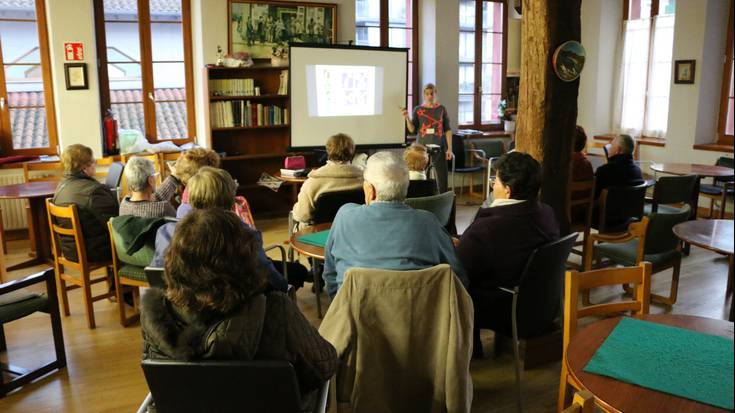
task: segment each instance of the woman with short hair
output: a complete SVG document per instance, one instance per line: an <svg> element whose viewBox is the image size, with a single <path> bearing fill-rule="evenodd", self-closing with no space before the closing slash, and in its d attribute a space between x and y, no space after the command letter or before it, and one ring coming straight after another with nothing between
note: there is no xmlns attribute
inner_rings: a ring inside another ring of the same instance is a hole
<svg viewBox="0 0 735 413"><path fill-rule="evenodd" d="M265 292L266 276L258 261L259 242L254 232L247 229L233 213L218 208L191 211L179 224L165 258L165 290L151 289L142 298L141 320L145 359L171 359L184 361L202 359L229 360L286 360L294 366L302 395L314 390L335 373L338 361L335 349L309 323L290 299L281 292Z"/></svg>
<svg viewBox="0 0 735 413"><path fill-rule="evenodd" d="M95 179L96 163L91 148L80 144L74 144L69 146L61 153L61 160L64 170L64 178L59 184L55 192L52 203L59 206L77 205L79 218L86 249L88 262L103 262L111 259L111 248L107 223L110 218L118 215L118 200L111 190ZM63 255L74 262L78 260L75 243L70 237L62 236L60 242ZM60 222L61 226L69 227L68 223Z"/></svg>
<svg viewBox="0 0 735 413"><path fill-rule="evenodd" d="M351 137L341 133L332 136L326 141L327 164L310 172L299 193L297 201L292 210L292 218L299 223L307 224L312 221L316 200L322 193L352 190L358 190L362 188L362 169L350 163L355 155L355 144Z"/></svg>
<svg viewBox="0 0 735 413"><path fill-rule="evenodd" d="M171 198L175 195L177 190L181 185L181 181L172 173L164 180L160 187L156 190L156 179L158 174L152 161L142 157L134 157L128 160L124 170L128 187L132 194L125 197L120 205L120 215L132 215L144 218L172 217L176 215L176 211L170 203Z"/></svg>

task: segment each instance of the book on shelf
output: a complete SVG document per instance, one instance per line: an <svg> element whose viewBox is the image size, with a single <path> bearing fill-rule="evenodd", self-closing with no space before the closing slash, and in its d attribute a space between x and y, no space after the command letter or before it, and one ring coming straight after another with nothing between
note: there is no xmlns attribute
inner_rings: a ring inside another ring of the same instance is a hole
<svg viewBox="0 0 735 413"><path fill-rule="evenodd" d="M245 78L243 79L210 79L209 84L212 96L251 96L255 95L255 79Z"/></svg>
<svg viewBox="0 0 735 413"><path fill-rule="evenodd" d="M282 70L279 76L280 81L279 84L278 94L281 95L287 95L288 93L288 70Z"/></svg>
<svg viewBox="0 0 735 413"><path fill-rule="evenodd" d="M283 177L305 177L307 176L306 169L289 169L281 168L280 171L280 175Z"/></svg>
<svg viewBox="0 0 735 413"><path fill-rule="evenodd" d="M211 127L216 128L239 127L270 126L278 126L287 124L288 114L288 110L274 105L265 105L260 103L254 104L247 100L229 100L227 101L215 101L210 104L210 115Z"/></svg>

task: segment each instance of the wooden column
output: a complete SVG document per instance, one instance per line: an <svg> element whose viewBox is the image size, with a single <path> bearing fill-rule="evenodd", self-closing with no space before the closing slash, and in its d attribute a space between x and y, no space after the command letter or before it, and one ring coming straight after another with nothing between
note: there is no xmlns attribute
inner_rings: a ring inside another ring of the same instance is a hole
<svg viewBox="0 0 735 413"><path fill-rule="evenodd" d="M516 136L516 149L530 154L542 164L543 178L541 197L542 201L552 206L562 227L562 231L566 232L568 225L566 214L567 201L566 196L570 171L572 147L577 115L577 102L579 79L572 82L564 82L557 77L552 67L552 59L555 49L565 41L574 40L581 41L581 27L580 16L581 0L523 0L522 19L522 41L521 73Z"/></svg>

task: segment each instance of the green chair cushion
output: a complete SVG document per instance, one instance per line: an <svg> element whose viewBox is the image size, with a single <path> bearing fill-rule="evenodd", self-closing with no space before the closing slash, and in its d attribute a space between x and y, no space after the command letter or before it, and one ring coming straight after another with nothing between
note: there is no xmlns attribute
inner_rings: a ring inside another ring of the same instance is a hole
<svg viewBox="0 0 735 413"><path fill-rule="evenodd" d="M595 245L594 250L596 256L602 258L607 258L618 264L626 266L636 266L636 257L638 245L638 240L632 240L625 243L603 243ZM652 262L652 272L657 272L659 269L664 268L672 263L675 258L681 254L678 250L673 250L661 253L651 254L644 254L644 261Z"/></svg>
<svg viewBox="0 0 735 413"><path fill-rule="evenodd" d="M147 278L145 274L144 267L132 265L122 265L118 272L119 276L125 278L131 279L139 281L147 282Z"/></svg>
<svg viewBox="0 0 735 413"><path fill-rule="evenodd" d="M0 324L2 324L19 319L38 311L45 311L48 307L48 299L45 294L29 293L20 291L16 294L12 293L0 296Z"/></svg>

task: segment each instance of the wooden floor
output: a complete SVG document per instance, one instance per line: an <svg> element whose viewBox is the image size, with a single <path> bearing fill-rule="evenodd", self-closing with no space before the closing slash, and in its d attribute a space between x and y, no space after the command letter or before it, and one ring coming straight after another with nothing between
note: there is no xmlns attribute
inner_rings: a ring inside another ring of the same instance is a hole
<svg viewBox="0 0 735 413"><path fill-rule="evenodd" d="M79 290L70 293L71 316L62 319L69 367L60 372L53 373L0 399L0 413L19 412L134 412L147 393L146 383L139 365L142 347L139 324L125 329L119 325L116 305L107 301L96 302L97 330L87 330ZM691 255L684 259L678 301L672 312L724 319L726 306L724 294L727 274L726 258L693 246ZM495 358L492 353L493 333L484 332L482 337L486 355L484 359L472 361L471 369L474 385L473 412L514 412L514 373L511 355L505 355ZM0 356L3 361L10 359L13 364L29 367L51 360L53 352L48 316L39 314L5 325L9 352ZM523 381L524 410L528 412L551 412L555 407L559 376L559 362L524 372ZM285 219L256 222L264 234L265 243L283 242L286 238L287 226ZM297 293L299 307L314 325L318 325L314 296L308 285ZM11 265L25 258L28 245L27 241L10 242L7 264ZM457 223L461 233L474 216L477 206L461 206L458 211ZM665 292L669 285L671 270L654 276L653 290ZM600 301L619 296L621 292L618 287L593 292L593 300ZM20 278L44 267L11 272L10 278ZM664 312L664 307L652 305L651 313Z"/></svg>

